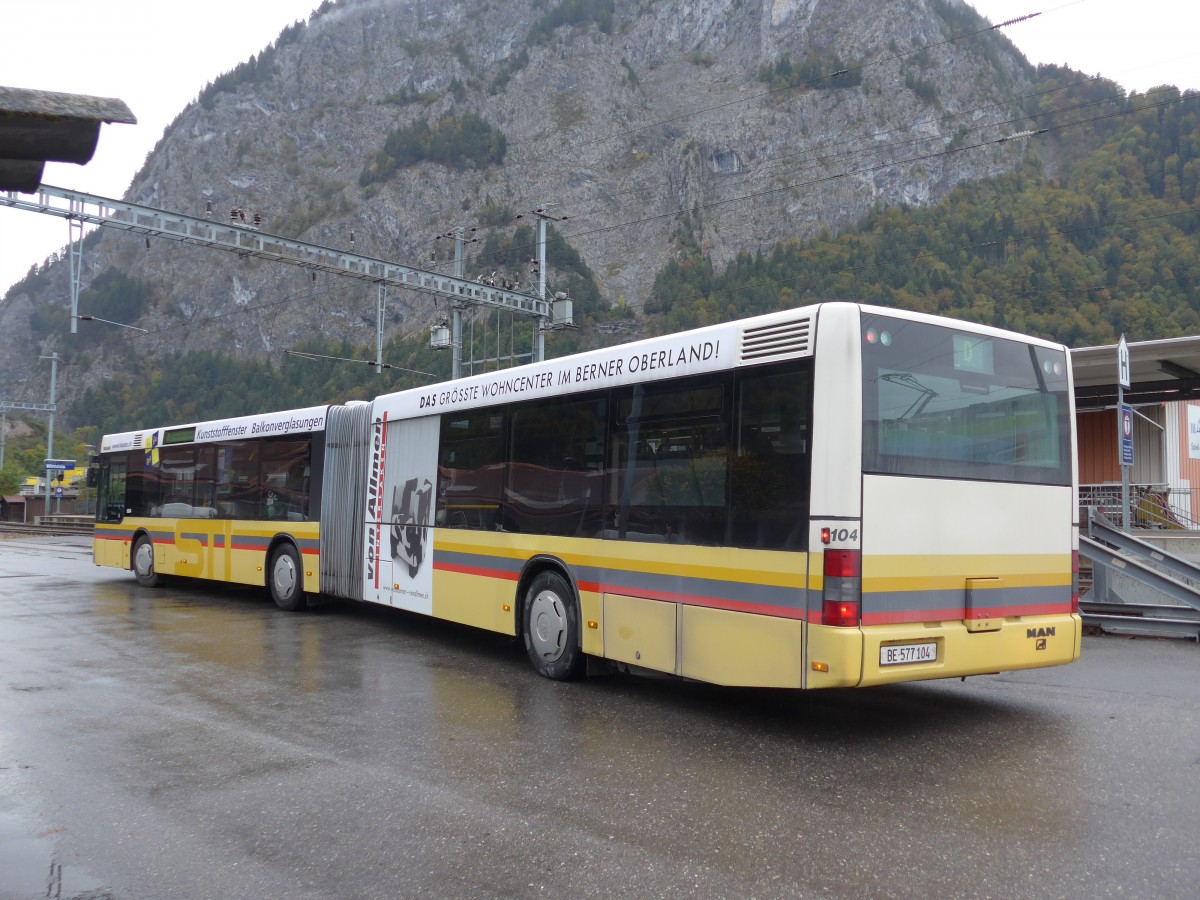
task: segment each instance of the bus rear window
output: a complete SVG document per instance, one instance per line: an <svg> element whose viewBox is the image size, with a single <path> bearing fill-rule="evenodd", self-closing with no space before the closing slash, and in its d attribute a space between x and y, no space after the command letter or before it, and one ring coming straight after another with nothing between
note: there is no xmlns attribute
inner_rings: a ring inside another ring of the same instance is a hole
<svg viewBox="0 0 1200 900"><path fill-rule="evenodd" d="M863 392L863 471L873 473L1067 485L1071 483L1069 403L1065 351L883 316L865 315L862 321Z"/></svg>

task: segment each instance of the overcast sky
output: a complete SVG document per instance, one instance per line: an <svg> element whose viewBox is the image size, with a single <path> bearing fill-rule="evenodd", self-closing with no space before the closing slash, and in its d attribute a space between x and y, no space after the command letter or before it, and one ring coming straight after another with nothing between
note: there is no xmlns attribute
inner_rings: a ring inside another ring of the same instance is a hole
<svg viewBox="0 0 1200 900"><path fill-rule="evenodd" d="M4 44L0 57L0 85L122 98L133 109L138 125L102 125L98 150L87 166L49 163L43 179L47 184L113 198L121 197L168 123L209 82L270 44L284 27L311 14L321 0L206 0L196 3L143 0L17 0L6 4ZM1039 11L1042 15L1006 28L1005 33L1032 62L1062 63L1089 74L1102 74L1135 91L1170 82L1182 88L1200 88L1200 3L1188 0L977 0L973 6L995 24ZM0 207L0 297L34 265L65 246L68 238L66 222L57 218Z"/></svg>

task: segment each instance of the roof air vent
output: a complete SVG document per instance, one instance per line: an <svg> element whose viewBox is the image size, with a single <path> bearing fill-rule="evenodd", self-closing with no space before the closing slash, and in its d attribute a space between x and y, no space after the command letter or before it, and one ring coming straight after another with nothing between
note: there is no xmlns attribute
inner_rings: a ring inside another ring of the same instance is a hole
<svg viewBox="0 0 1200 900"><path fill-rule="evenodd" d="M773 322L769 324L746 328L742 334L740 363L746 364L782 360L810 355L811 315L800 318Z"/></svg>

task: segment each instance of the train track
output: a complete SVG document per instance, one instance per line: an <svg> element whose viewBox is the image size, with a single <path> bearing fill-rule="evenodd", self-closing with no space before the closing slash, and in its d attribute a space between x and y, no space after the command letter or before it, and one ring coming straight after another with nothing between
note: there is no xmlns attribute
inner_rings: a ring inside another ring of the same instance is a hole
<svg viewBox="0 0 1200 900"><path fill-rule="evenodd" d="M40 524L0 522L0 540L5 538L35 536L90 535L94 529L91 524L62 523Z"/></svg>

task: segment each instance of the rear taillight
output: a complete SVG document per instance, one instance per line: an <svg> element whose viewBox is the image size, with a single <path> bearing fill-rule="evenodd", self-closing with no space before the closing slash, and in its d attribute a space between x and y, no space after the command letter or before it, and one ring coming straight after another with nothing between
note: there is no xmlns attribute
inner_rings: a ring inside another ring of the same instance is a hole
<svg viewBox="0 0 1200 900"><path fill-rule="evenodd" d="M1078 613L1080 609L1079 604L1079 580L1080 558L1079 551L1072 551L1072 559L1071 612Z"/></svg>
<svg viewBox="0 0 1200 900"><path fill-rule="evenodd" d="M821 624L842 627L857 627L860 622L861 600L861 555L859 550L825 550L823 568L824 573Z"/></svg>

